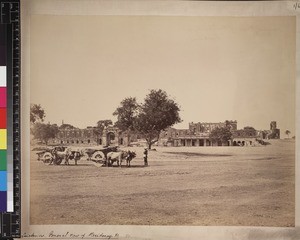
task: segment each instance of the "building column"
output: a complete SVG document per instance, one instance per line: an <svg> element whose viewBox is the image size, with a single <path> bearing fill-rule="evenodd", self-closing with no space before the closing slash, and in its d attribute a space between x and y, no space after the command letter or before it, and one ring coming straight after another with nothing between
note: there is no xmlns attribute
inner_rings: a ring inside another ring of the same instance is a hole
<svg viewBox="0 0 300 240"><path fill-rule="evenodd" d="M206 146L206 139L203 139L203 146Z"/></svg>
<svg viewBox="0 0 300 240"><path fill-rule="evenodd" d="M183 140L185 141L185 146L187 146L188 141L186 140L188 139Z"/></svg>
<svg viewBox="0 0 300 240"><path fill-rule="evenodd" d="M200 139L196 139L196 146L200 146Z"/></svg>
<svg viewBox="0 0 300 240"><path fill-rule="evenodd" d="M102 145L106 146L107 144L107 138L104 136L102 136Z"/></svg>

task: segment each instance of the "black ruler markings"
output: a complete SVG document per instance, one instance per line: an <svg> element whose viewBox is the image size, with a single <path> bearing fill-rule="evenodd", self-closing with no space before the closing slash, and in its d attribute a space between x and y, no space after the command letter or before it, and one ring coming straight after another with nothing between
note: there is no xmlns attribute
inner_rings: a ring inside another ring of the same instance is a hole
<svg viewBox="0 0 300 240"><path fill-rule="evenodd" d="M12 95L9 96L12 100L13 109L10 109L12 118L9 123L13 131L12 136L13 172L13 197L14 211L12 212L1 213L1 227L0 235L1 239L8 239L20 237L21 233L21 173L20 150L20 0L2 1L0 0L0 6L1 24L7 24L7 33L8 37L7 48L8 49L7 56L8 62L11 62L7 66L7 80L11 87Z"/></svg>

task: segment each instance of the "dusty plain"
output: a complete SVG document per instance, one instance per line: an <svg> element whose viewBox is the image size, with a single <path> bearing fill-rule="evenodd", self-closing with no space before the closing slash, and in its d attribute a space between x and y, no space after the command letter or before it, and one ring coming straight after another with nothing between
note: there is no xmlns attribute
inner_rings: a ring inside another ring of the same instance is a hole
<svg viewBox="0 0 300 240"><path fill-rule="evenodd" d="M155 147L156 151L149 151L149 167L143 167L143 147L129 147L137 152L137 157L133 160L130 168L124 167L96 167L91 162L84 159L79 161L78 166L74 166L74 162L70 161L71 165L49 166L38 160L36 154L31 151L30 170L30 224L68 224L123 225L155 225L252 226L292 227L295 223L295 140L271 140L271 145L256 147Z"/></svg>

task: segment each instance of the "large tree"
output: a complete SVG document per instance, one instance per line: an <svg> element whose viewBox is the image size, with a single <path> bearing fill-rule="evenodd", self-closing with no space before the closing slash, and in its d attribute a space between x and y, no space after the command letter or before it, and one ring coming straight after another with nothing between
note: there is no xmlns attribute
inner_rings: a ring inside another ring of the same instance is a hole
<svg viewBox="0 0 300 240"><path fill-rule="evenodd" d="M181 122L181 119L179 115L180 108L176 102L168 96L166 92L160 89L158 90L151 90L149 94L146 97L143 104L141 105L139 114L135 122L135 129L142 134L146 138L147 143L149 150L153 144L159 140L159 136L161 131L173 125L173 124Z"/></svg>
<svg viewBox="0 0 300 240"><path fill-rule="evenodd" d="M115 122L115 126L119 128L122 132L126 132L128 140L127 143L129 146L130 142L131 132L135 131L135 127L136 121L139 111L139 105L134 97L130 97L126 98L121 102L119 107L118 107L112 115L117 116L117 121Z"/></svg>
<svg viewBox="0 0 300 240"><path fill-rule="evenodd" d="M43 108L42 109L41 105L37 104L31 104L30 107L30 122L33 124L37 122L43 122L45 117L45 112Z"/></svg>
<svg viewBox="0 0 300 240"><path fill-rule="evenodd" d="M218 127L214 129L210 132L209 138L212 140L219 142L226 143L231 139L232 135L232 134L229 127Z"/></svg>
<svg viewBox="0 0 300 240"><path fill-rule="evenodd" d="M37 122L37 123L34 124L32 128L32 133L34 137L34 138L39 140L47 145L49 140L56 137L56 136L59 131L59 129L57 125L55 124L46 124Z"/></svg>
<svg viewBox="0 0 300 240"><path fill-rule="evenodd" d="M109 126L112 125L112 120L107 119L105 120L99 120L97 123L97 128L99 128L103 130L104 128Z"/></svg>

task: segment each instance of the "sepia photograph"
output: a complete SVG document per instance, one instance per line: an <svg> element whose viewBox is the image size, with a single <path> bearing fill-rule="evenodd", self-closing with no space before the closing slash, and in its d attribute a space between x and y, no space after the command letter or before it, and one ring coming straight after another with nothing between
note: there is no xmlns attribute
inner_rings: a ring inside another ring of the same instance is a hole
<svg viewBox="0 0 300 240"><path fill-rule="evenodd" d="M188 17L154 16L52 16L31 16L30 134L30 222L35 225L46 224L146 225L248 226L294 227L295 220L295 17Z"/></svg>
<svg viewBox="0 0 300 240"><path fill-rule="evenodd" d="M22 237L29 239L130 239L141 240L164 239L296 239L299 222L297 198L299 198L297 173L299 146L297 141L299 114L297 110L299 67L297 63L298 32L297 5L280 2L268 3L169 1L107 1L87 0L84 5L81 1L47 0L29 0L22 3L22 80L22 224Z"/></svg>

